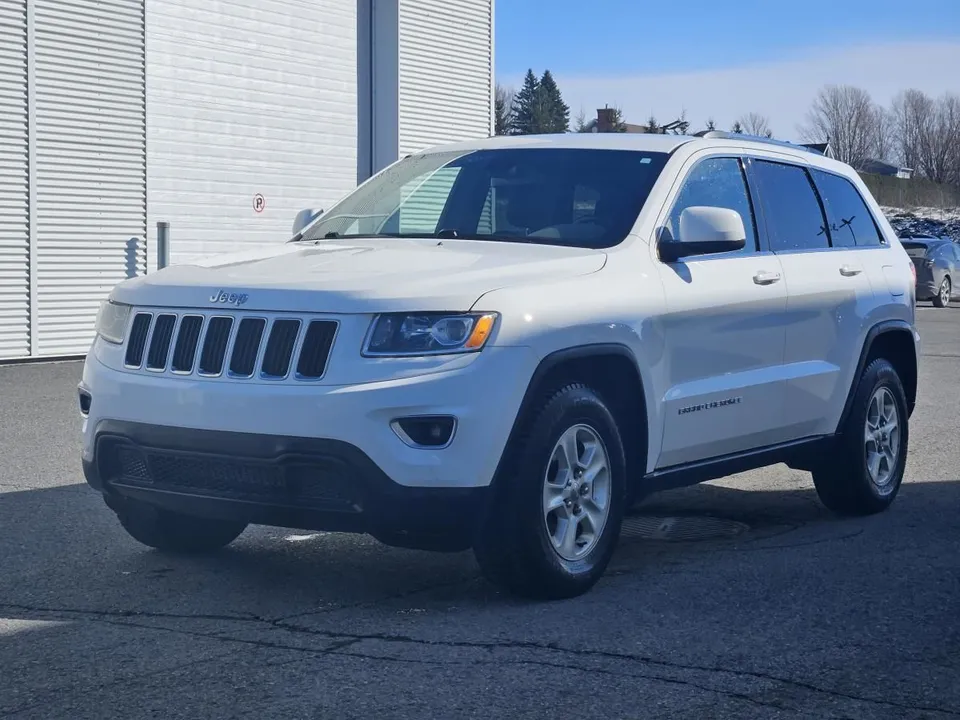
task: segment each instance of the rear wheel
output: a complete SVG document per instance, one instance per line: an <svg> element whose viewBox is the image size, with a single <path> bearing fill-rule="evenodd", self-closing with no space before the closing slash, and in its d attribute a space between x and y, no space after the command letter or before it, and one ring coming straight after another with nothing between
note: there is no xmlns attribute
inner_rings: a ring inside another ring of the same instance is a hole
<svg viewBox="0 0 960 720"><path fill-rule="evenodd" d="M128 533L140 543L167 553L182 554L208 553L224 547L237 538L246 528L246 523L203 518L167 511L142 502L126 500L116 511L121 524Z"/></svg>
<svg viewBox="0 0 960 720"><path fill-rule="evenodd" d="M599 394L582 384L571 384L548 396L515 446L517 451L501 476L485 522L474 545L475 556L488 579L518 595L542 599L572 598L589 590L604 573L617 544L626 497L626 466L624 449L615 418Z"/></svg>
<svg viewBox="0 0 960 720"><path fill-rule="evenodd" d="M937 294L933 300L934 305L939 308L945 308L949 303L952 296L952 283L950 277L946 276L941 284Z"/></svg>
<svg viewBox="0 0 960 720"><path fill-rule="evenodd" d="M868 515L882 511L890 506L899 492L905 468L908 442L908 415L905 394L898 374L889 361L879 358L870 363L861 376L856 392L852 409L839 435L837 449L812 474L820 500L832 511L845 515Z"/></svg>

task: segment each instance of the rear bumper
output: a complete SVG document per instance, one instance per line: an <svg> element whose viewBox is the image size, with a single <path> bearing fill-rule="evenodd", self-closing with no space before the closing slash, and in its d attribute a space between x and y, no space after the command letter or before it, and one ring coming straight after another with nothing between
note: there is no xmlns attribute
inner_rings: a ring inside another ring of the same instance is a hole
<svg viewBox="0 0 960 720"><path fill-rule="evenodd" d="M335 440L178 428L104 419L96 426L93 458L83 458L83 468L88 484L103 494L108 504L116 510L129 500L137 500L173 511L205 517L238 520L248 523L303 529L368 533L388 544L435 550L464 550L471 545L475 529L486 507L487 488L427 488L402 486L391 479L369 456L352 444Z"/></svg>

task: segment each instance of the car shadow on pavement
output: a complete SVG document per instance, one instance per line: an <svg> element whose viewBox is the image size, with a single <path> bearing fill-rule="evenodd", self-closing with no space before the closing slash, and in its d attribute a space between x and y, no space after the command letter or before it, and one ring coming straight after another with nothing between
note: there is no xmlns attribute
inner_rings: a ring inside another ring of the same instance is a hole
<svg viewBox="0 0 960 720"><path fill-rule="evenodd" d="M15 617L34 611L85 610L115 610L133 613L181 612L186 605L192 613L248 617L279 617L384 603L419 604L437 597L463 604L513 601L483 581L470 553L443 554L388 548L366 536L252 527L229 547L213 555L194 557L164 555L130 540L96 493L81 484L63 487L0 493L0 617ZM652 496L631 511L619 549L611 564L611 574L655 575L663 569L698 562L711 553L799 547L808 544L826 544L877 531L893 542L899 537L923 554L917 543L929 543L928 553L937 553L945 538L931 530L938 527L957 545L955 514L960 504L960 482L906 482L893 508L882 515L856 519L838 518L821 506L809 482L797 481L798 487L774 490L730 486L737 481L728 479L721 485L711 483ZM686 520L687 534L674 538L648 530L677 517ZM716 529L721 520L740 531L699 534L697 528ZM629 532L645 519L647 531ZM593 591L603 593L604 580Z"/></svg>

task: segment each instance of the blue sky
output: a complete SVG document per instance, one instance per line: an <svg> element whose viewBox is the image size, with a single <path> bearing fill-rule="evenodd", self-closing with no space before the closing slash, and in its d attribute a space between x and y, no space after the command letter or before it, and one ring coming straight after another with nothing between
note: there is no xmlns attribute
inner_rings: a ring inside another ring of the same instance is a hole
<svg viewBox="0 0 960 720"><path fill-rule="evenodd" d="M676 115L684 108L695 123L705 119L693 115L712 115L722 125L733 121L739 112L758 111L793 132L819 86L828 82L850 82L864 87L885 104L903 83L937 94L949 89L960 94L960 0L739 0L733 5L709 0L682 0L677 4L639 0L496 0L496 69L498 81L517 87L528 66L538 73L549 67L558 80L574 116L582 105L590 117L596 104L621 105L629 121L642 122L649 114ZM785 96L784 83L796 92Z"/></svg>

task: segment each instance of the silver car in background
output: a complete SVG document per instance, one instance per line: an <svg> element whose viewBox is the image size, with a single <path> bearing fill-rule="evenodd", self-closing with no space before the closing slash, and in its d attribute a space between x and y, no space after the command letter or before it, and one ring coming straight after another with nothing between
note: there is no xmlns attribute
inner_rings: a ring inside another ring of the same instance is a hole
<svg viewBox="0 0 960 720"><path fill-rule="evenodd" d="M960 245L946 238L941 238L931 235L914 234L900 236L902 245L914 263L916 270L916 300L932 300L935 306L941 308L946 307L953 298L958 296L957 284L960 280Z"/></svg>

